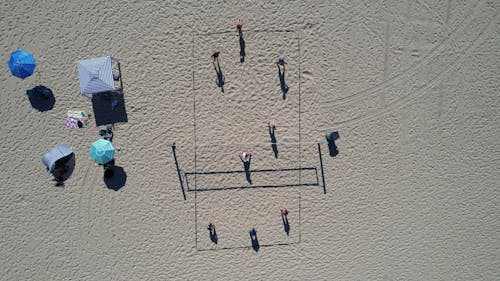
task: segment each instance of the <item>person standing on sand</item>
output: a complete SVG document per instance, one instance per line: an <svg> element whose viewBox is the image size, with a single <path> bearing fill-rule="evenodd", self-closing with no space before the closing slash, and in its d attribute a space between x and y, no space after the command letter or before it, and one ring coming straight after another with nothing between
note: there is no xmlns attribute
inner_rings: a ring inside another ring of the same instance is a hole
<svg viewBox="0 0 500 281"><path fill-rule="evenodd" d="M217 235L216 234L215 229L215 225L211 222L209 222L209 224L207 228L208 229L210 233L210 237L213 238L213 236Z"/></svg>
<svg viewBox="0 0 500 281"><path fill-rule="evenodd" d="M282 66L283 68L283 72L285 69L285 64L287 64L283 55L280 55L277 62L275 63L279 66L277 67Z"/></svg>
<svg viewBox="0 0 500 281"><path fill-rule="evenodd" d="M67 167L66 165L63 165L59 166L59 167L55 169L55 172L59 174L60 175L65 174L67 171Z"/></svg>
<svg viewBox="0 0 500 281"><path fill-rule="evenodd" d="M289 89L285 81L285 66L287 63L285 60L283 55L280 55L276 64L278 68L279 79L280 81L280 86L283 93L283 99L286 99L286 95Z"/></svg>
<svg viewBox="0 0 500 281"><path fill-rule="evenodd" d="M288 210L286 209L281 209L281 215L284 228L284 232L285 231L287 235L289 235L290 229L290 225L288 219Z"/></svg>
<svg viewBox="0 0 500 281"><path fill-rule="evenodd" d="M213 58L213 65L217 76L216 85L221 88L221 91L224 92L224 76L221 69L219 61L219 57L220 53L219 51L215 51L211 57Z"/></svg>
<svg viewBox="0 0 500 281"><path fill-rule="evenodd" d="M247 151L243 151L239 156L241 161L243 162L246 179L250 185L251 184L252 184L250 169L251 153Z"/></svg>
<svg viewBox="0 0 500 281"><path fill-rule="evenodd" d="M218 50L216 53L215 51L211 57L213 58L214 62L217 61L220 53Z"/></svg>
<svg viewBox="0 0 500 281"><path fill-rule="evenodd" d="M240 63L243 63L245 59L246 54L245 49L245 41L243 37L243 34L242 29L243 23L240 18L236 23L239 39L240 53Z"/></svg>
<svg viewBox="0 0 500 281"><path fill-rule="evenodd" d="M250 162L251 158L251 153L247 151L243 151L240 155L240 160L245 163L246 163Z"/></svg>
<svg viewBox="0 0 500 281"><path fill-rule="evenodd" d="M276 128L276 126L275 119L272 119L268 124L269 129L269 133L272 135L274 135Z"/></svg>
<svg viewBox="0 0 500 281"><path fill-rule="evenodd" d="M209 231L211 241L216 244L218 243L218 239L216 231L215 226L212 222L209 222L209 224L207 228Z"/></svg>
<svg viewBox="0 0 500 281"><path fill-rule="evenodd" d="M242 19L238 19L236 23L236 25L238 33L242 33L242 29L243 23L241 20Z"/></svg>

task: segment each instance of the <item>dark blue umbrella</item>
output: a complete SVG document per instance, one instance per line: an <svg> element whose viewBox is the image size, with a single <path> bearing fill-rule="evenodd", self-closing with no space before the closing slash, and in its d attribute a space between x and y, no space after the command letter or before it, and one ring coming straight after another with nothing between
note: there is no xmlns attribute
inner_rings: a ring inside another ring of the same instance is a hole
<svg viewBox="0 0 500 281"><path fill-rule="evenodd" d="M35 60L32 54L26 51L22 50L17 50L11 54L10 59L8 64L12 74L17 77L23 79L33 74L34 70L35 70L36 64Z"/></svg>

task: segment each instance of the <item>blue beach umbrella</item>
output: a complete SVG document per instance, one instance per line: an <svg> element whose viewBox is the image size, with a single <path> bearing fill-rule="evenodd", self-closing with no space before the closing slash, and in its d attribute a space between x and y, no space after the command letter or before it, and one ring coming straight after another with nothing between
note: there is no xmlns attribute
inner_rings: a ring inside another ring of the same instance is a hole
<svg viewBox="0 0 500 281"><path fill-rule="evenodd" d="M95 162L101 164L105 164L109 162L113 159L115 151L115 150L111 142L107 140L103 139L100 139L91 144L90 151L89 151L91 159Z"/></svg>
<svg viewBox="0 0 500 281"><path fill-rule="evenodd" d="M22 50L17 50L11 54L10 59L8 64L12 74L17 77L23 79L33 74L34 70L35 70L36 64L35 60L32 54L26 51Z"/></svg>

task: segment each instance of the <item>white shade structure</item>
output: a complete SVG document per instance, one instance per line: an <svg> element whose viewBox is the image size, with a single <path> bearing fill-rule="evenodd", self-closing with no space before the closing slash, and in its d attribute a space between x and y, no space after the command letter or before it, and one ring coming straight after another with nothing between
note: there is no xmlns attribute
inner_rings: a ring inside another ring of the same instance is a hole
<svg viewBox="0 0 500 281"><path fill-rule="evenodd" d="M77 65L79 74L81 94L87 96L96 93L110 91L114 91L115 87L113 74L112 67L112 56L106 56L104 57L96 58L87 60L83 60L77 61Z"/></svg>
<svg viewBox="0 0 500 281"><path fill-rule="evenodd" d="M73 152L70 146L65 144L62 144L55 147L48 152L48 153L43 156L42 161L45 165L50 171L54 170L57 161L70 155L74 153Z"/></svg>

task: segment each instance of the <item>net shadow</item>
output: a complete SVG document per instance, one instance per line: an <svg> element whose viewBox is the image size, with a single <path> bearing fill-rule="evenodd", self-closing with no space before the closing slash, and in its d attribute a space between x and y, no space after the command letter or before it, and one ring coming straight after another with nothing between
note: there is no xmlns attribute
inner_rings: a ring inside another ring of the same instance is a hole
<svg viewBox="0 0 500 281"><path fill-rule="evenodd" d="M279 188L305 186L319 186L318 172L316 167L302 167L300 168L264 169L258 169L245 171L245 170L214 171L204 172L186 172L185 175L186 184L188 192L194 192L240 189L251 188ZM237 184L243 178L247 176L247 173L251 174L254 180L253 181L259 184ZM208 183L206 182L228 183L228 185L214 186L206 185L202 185L199 183ZM306 181L298 182L295 176L300 170L302 177ZM193 187L190 186L190 178L192 178L196 176L197 185ZM216 177L216 181L212 179Z"/></svg>

